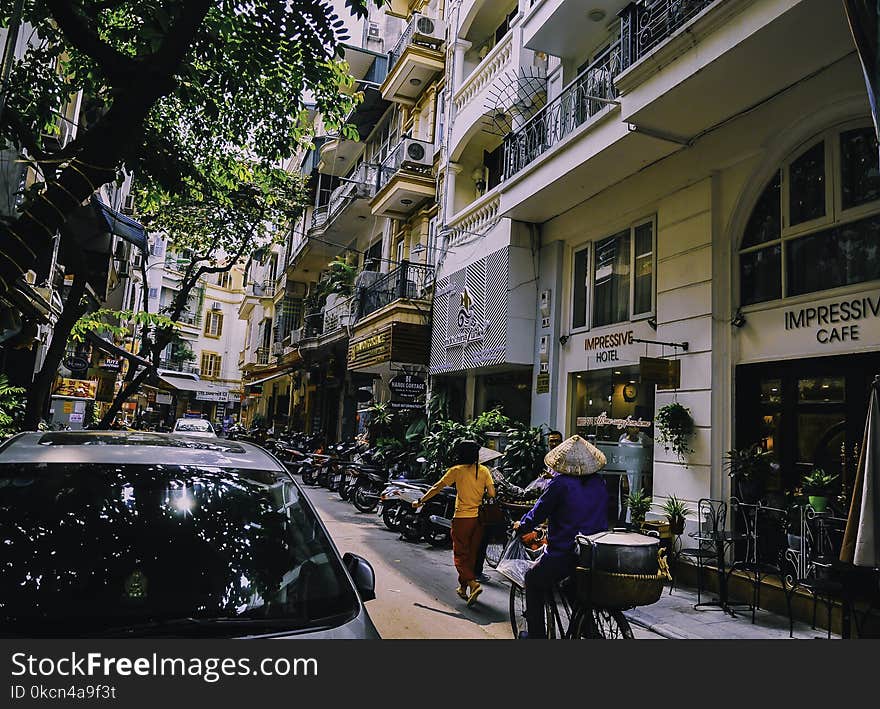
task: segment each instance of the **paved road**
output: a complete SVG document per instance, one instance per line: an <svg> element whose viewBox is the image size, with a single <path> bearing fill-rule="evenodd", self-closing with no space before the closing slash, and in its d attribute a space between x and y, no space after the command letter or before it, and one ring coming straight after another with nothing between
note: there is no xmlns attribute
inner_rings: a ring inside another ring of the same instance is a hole
<svg viewBox="0 0 880 709"><path fill-rule="evenodd" d="M485 567L492 580L483 584L483 592L473 607L469 607L455 595L457 579L452 561L451 549L436 549L425 543L412 543L399 540L399 534L387 530L376 514L363 514L323 488L305 488L307 494L317 509L341 553L349 551L359 554L370 561L376 573L376 600L368 602L369 613L383 638L436 639L510 639L512 635L508 618L509 586L499 574ZM659 637L639 628L633 628L637 637Z"/></svg>

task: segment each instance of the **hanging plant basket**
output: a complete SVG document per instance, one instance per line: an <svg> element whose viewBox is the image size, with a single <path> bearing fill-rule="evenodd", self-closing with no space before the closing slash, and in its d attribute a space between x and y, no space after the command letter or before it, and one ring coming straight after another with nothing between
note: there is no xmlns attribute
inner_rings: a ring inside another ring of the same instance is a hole
<svg viewBox="0 0 880 709"><path fill-rule="evenodd" d="M658 440L664 445L666 451L672 450L679 462L687 466L687 456L695 451L690 446L690 440L694 433L694 423L690 410L677 402L673 402L660 408L655 418L655 425Z"/></svg>

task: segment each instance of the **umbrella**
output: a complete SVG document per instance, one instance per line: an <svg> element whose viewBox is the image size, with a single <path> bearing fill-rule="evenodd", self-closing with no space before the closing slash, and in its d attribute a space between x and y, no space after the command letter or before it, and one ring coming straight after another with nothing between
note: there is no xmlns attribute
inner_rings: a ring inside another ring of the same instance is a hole
<svg viewBox="0 0 880 709"><path fill-rule="evenodd" d="M840 557L841 561L851 563L856 566L876 568L880 566L880 488L880 416L880 375L874 379L870 396L866 426L853 488L853 496L848 516Z"/></svg>

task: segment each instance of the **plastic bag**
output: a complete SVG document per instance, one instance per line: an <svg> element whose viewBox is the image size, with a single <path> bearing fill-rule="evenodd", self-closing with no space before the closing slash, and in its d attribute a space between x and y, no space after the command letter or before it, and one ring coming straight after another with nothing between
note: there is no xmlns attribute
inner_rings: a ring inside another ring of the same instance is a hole
<svg viewBox="0 0 880 709"><path fill-rule="evenodd" d="M525 587L525 574L536 562L543 550L535 551L530 549L524 544L519 535L513 535L502 552L496 571L500 573L513 583L521 587Z"/></svg>

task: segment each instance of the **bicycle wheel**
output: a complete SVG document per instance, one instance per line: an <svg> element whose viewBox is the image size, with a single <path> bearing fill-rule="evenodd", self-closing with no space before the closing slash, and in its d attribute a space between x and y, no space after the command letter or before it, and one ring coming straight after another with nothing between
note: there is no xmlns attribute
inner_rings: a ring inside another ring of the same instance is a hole
<svg viewBox="0 0 880 709"><path fill-rule="evenodd" d="M593 608L592 611L579 611L575 631L573 637L579 639L633 639L632 629L622 611L599 608Z"/></svg>
<svg viewBox="0 0 880 709"><path fill-rule="evenodd" d="M527 631L527 626L525 614L526 609L525 594L524 589L515 583L511 583L511 587L509 603L509 616L514 639L518 639L521 631Z"/></svg>

